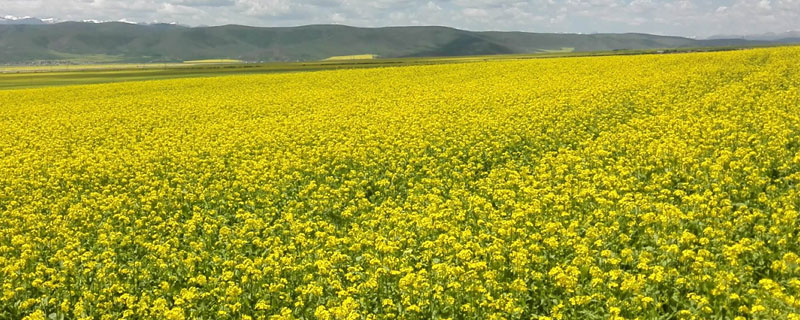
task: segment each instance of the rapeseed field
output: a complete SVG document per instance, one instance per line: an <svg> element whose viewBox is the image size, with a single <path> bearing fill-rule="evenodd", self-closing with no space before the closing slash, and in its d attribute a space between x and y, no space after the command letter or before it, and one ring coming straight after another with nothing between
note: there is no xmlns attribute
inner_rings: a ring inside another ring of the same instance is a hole
<svg viewBox="0 0 800 320"><path fill-rule="evenodd" d="M0 319L735 319L800 319L800 48L774 48L716 53L546 59L141 82L0 91Z"/></svg>

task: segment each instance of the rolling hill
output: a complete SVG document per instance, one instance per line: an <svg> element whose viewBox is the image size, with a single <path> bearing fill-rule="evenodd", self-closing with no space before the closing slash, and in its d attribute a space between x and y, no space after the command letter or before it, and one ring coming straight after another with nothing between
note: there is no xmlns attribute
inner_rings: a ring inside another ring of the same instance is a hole
<svg viewBox="0 0 800 320"><path fill-rule="evenodd" d="M373 54L383 57L450 56L531 53L563 50L588 51L627 49L676 48L718 46L740 46L767 44L771 42L734 39L696 40L687 38L641 34L559 34L512 32L475 32L443 27L405 27L361 28L338 25L318 25L268 28L233 25L210 27L191 27L164 24L142 25L115 22L103 23L63 22L64 23L29 25L0 25L0 64L32 63L40 61L161 62L208 59L234 59L248 61L300 61L319 60L334 56Z"/></svg>

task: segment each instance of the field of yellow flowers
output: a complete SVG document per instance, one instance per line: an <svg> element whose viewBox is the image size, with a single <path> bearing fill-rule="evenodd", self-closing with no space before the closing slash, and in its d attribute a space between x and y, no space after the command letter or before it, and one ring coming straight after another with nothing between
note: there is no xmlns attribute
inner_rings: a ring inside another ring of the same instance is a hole
<svg viewBox="0 0 800 320"><path fill-rule="evenodd" d="M0 91L0 319L737 319L800 319L800 48L774 48L717 53L549 59L227 77Z"/></svg>

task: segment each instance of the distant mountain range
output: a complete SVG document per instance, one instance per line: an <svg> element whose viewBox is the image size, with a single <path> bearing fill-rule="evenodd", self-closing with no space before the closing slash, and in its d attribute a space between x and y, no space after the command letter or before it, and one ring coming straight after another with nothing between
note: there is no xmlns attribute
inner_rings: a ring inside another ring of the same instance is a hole
<svg viewBox="0 0 800 320"><path fill-rule="evenodd" d="M776 33L753 34L747 35L718 35L710 37L709 39L743 39L747 40L768 41L775 41L787 43L793 43L800 42L800 31L786 31L788 32Z"/></svg>
<svg viewBox="0 0 800 320"><path fill-rule="evenodd" d="M116 20L99 20L93 19L78 21L61 20L54 18L40 18L28 16L16 17L18 16L5 15L7 16L0 17L0 25L35 25L52 24L64 22L74 22L95 23L118 22L143 25L156 24L164 24L162 23L147 23L130 21L126 19ZM177 25L177 23L168 23L173 25Z"/></svg>
<svg viewBox="0 0 800 320"><path fill-rule="evenodd" d="M207 27L190 27L172 24L137 24L125 22L57 22L52 19L6 16L0 20L0 63L9 64L47 62L161 62L206 59L235 59L249 61L301 61L318 60L333 56L364 54L375 54L382 57L450 56L528 53L560 51L597 51L629 49L679 48L725 46L745 46L792 42L797 39L766 39L720 38L701 40L677 37L630 33L622 34L569 34L510 32L475 32L443 27L407 27L361 28L338 25L315 25L295 27L253 27L234 25Z"/></svg>

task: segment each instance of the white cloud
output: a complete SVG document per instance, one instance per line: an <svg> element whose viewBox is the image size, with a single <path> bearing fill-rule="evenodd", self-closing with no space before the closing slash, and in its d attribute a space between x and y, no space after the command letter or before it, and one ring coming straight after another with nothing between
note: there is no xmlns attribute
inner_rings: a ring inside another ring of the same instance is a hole
<svg viewBox="0 0 800 320"><path fill-rule="evenodd" d="M262 26L284 26L321 23L338 23L369 27L393 25L442 25L473 30L515 30L541 32L642 32L691 36L706 36L715 34L779 32L800 29L800 0L522 0L252 0L1 0L0 15L29 16L62 20L86 20L117 21L123 19L149 22L158 21L197 25L212 25L233 23Z"/></svg>
<svg viewBox="0 0 800 320"><path fill-rule="evenodd" d="M467 17L476 17L481 18L486 17L489 15L487 11L488 10L476 8L466 8L462 10L462 14Z"/></svg>

